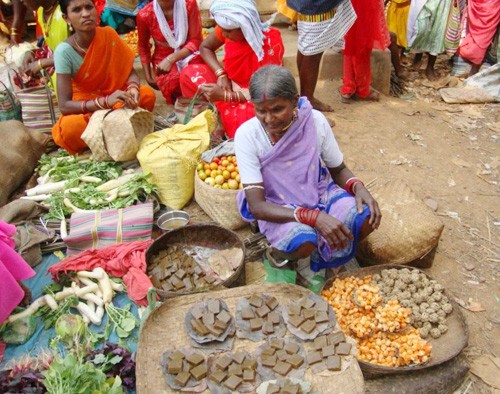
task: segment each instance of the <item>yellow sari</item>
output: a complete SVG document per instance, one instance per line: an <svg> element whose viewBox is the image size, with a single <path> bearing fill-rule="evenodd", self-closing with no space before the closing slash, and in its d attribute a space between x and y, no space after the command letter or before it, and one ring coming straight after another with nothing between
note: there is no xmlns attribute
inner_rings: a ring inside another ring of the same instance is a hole
<svg viewBox="0 0 500 394"><path fill-rule="evenodd" d="M410 0L392 0L387 11L387 20L388 30L396 34L397 38L397 45L403 48L407 48L407 23L410 5Z"/></svg>
<svg viewBox="0 0 500 394"><path fill-rule="evenodd" d="M39 7L37 11L37 21L41 29L47 45L50 49L53 52L58 44L66 39L70 36L67 23L64 21L61 10L59 4L48 18L46 22L44 21L43 14L43 8Z"/></svg>

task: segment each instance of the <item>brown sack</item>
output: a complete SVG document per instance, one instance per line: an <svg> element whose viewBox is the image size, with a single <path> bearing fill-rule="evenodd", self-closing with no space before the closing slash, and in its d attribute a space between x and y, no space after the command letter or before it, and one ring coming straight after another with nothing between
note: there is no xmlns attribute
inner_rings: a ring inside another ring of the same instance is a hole
<svg viewBox="0 0 500 394"><path fill-rule="evenodd" d="M0 206L5 205L8 201L10 195L20 186L30 178L41 156L45 151L48 142L50 137L39 132L28 129L21 122L14 120L0 122L0 135L2 139L0 146Z"/></svg>
<svg viewBox="0 0 500 394"><path fill-rule="evenodd" d="M101 110L94 112L84 132L81 137L87 144L92 152L94 159L101 161L127 161L136 159L136 155L139 149L140 144L143 138L154 131L154 123L153 114L146 110L139 108L135 109L121 108L114 110Z"/></svg>
<svg viewBox="0 0 500 394"><path fill-rule="evenodd" d="M357 257L363 265L396 264L406 264L419 265L421 259L431 253L436 247L444 227L443 223L428 206L419 199L407 184L400 179L386 184L371 193L378 203L382 213L382 219L380 227L359 243Z"/></svg>

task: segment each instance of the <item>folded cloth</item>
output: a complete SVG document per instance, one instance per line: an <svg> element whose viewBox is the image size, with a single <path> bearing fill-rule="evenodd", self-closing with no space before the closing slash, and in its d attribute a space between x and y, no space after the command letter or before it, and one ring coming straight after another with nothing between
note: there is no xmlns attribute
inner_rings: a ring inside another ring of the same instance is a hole
<svg viewBox="0 0 500 394"><path fill-rule="evenodd" d="M145 251L154 240L141 240L111 246L103 249L98 249L87 250L71 257L65 259L49 268L49 271L52 275L54 279L58 279L61 273L65 273L69 271L91 270L97 267L101 267L109 274L123 279L125 284L128 296L139 305L147 305L147 292L150 287L154 287L146 272L147 264L146 266Z"/></svg>
<svg viewBox="0 0 500 394"><path fill-rule="evenodd" d="M16 227L7 223L0 221L0 314L0 324L7 318L24 297L25 293L19 284L18 281L27 279L35 275L35 271L24 261L20 255L16 253L14 249L15 244L13 237L16 231Z"/></svg>

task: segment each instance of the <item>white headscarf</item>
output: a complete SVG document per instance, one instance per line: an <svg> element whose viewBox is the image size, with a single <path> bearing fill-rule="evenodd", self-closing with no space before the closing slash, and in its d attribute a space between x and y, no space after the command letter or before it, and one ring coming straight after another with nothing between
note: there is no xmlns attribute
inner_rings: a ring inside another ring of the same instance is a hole
<svg viewBox="0 0 500 394"><path fill-rule="evenodd" d="M170 28L158 0L153 0L153 6L155 14L159 24L160 29L169 46L175 50L178 50L185 42L187 38L188 28L188 21L185 0L175 0L173 11L174 29L174 33Z"/></svg>
<svg viewBox="0 0 500 394"><path fill-rule="evenodd" d="M259 61L263 59L264 54L263 47L263 42L265 38L263 32L267 31L269 27L269 23L262 23L254 1L252 0L213 0L210 11L216 22L221 28L229 30L240 28L246 40L256 54Z"/></svg>

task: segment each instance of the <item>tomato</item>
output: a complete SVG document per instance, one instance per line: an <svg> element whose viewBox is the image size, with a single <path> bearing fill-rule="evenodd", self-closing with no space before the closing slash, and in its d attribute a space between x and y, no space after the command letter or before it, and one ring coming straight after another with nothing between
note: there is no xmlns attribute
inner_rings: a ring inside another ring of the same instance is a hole
<svg viewBox="0 0 500 394"><path fill-rule="evenodd" d="M228 166L230 162L226 159L224 160L223 160L219 163L222 163L220 164L226 167Z"/></svg>
<svg viewBox="0 0 500 394"><path fill-rule="evenodd" d="M204 181L207 177L207 174L205 172L201 171L198 174L200 179Z"/></svg>
<svg viewBox="0 0 500 394"><path fill-rule="evenodd" d="M211 161L218 164L220 160L220 159L216 157Z"/></svg>
<svg viewBox="0 0 500 394"><path fill-rule="evenodd" d="M236 180L232 179L231 179L227 181L229 188L234 190L238 189L239 185L239 184Z"/></svg>
<svg viewBox="0 0 500 394"><path fill-rule="evenodd" d="M203 163L198 163L197 166L197 170L199 171L203 169L204 168Z"/></svg>
<svg viewBox="0 0 500 394"><path fill-rule="evenodd" d="M238 177L238 172L234 171L230 173L232 174L230 175L231 179L235 179L236 177L237 175Z"/></svg>
<svg viewBox="0 0 500 394"><path fill-rule="evenodd" d="M206 176L210 176L210 175L212 171L213 170L207 169L205 171Z"/></svg>
<svg viewBox="0 0 500 394"><path fill-rule="evenodd" d="M210 170L210 165L207 163L206 162L203 166L204 169L206 170Z"/></svg>
<svg viewBox="0 0 500 394"><path fill-rule="evenodd" d="M210 164L210 169L215 170L218 168L218 164L213 162L211 163Z"/></svg>
<svg viewBox="0 0 500 394"><path fill-rule="evenodd" d="M215 178L215 183L219 185L222 185L223 184L225 180L223 176L221 175L217 175Z"/></svg>
<svg viewBox="0 0 500 394"><path fill-rule="evenodd" d="M230 163L227 167L227 170L231 172L232 172L236 169L235 168L234 164Z"/></svg>
<svg viewBox="0 0 500 394"><path fill-rule="evenodd" d="M226 180L230 178L231 174L228 170L224 170L222 174L224 178L225 180L226 178Z"/></svg>

